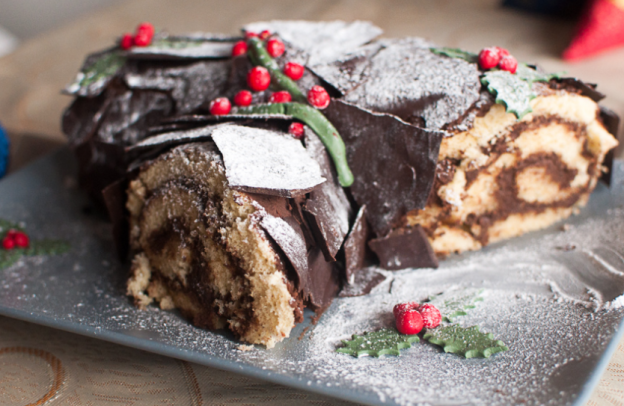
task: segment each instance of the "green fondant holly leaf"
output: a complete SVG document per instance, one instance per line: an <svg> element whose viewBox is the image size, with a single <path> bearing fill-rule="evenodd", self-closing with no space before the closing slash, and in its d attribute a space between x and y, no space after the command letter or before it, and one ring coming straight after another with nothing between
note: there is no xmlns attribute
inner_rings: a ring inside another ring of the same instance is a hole
<svg viewBox="0 0 624 406"><path fill-rule="evenodd" d="M533 82L546 82L552 79L562 77L562 73L553 73L549 74L540 72L523 63L518 65L515 75L532 85Z"/></svg>
<svg viewBox="0 0 624 406"><path fill-rule="evenodd" d="M94 96L98 95L110 80L126 62L126 58L122 55L121 50L115 48L97 55L90 56L76 77L73 83L67 86L66 91L68 93L80 96Z"/></svg>
<svg viewBox="0 0 624 406"><path fill-rule="evenodd" d="M530 83L526 81L521 77L506 71L497 70L487 72L483 75L481 80L491 93L496 95L496 102L505 105L506 111L515 114L519 119L532 111L529 101L537 96L532 90Z"/></svg>
<svg viewBox="0 0 624 406"><path fill-rule="evenodd" d="M458 325L448 325L450 326L440 327L427 331L423 338L429 342L443 348L445 352L452 353L469 358L483 357L488 358L492 355L499 352L507 351L509 348L500 340L495 339L492 333L482 333L477 326L465 328Z"/></svg>
<svg viewBox="0 0 624 406"><path fill-rule="evenodd" d="M462 59L468 62L473 63L478 63L478 54L473 53L456 48L441 47L443 48L429 48L434 54L448 56L448 57Z"/></svg>
<svg viewBox="0 0 624 406"><path fill-rule="evenodd" d="M453 322L457 316L465 316L468 310L475 308L477 303L484 300L482 296L483 290L481 289L467 292L460 295L452 295L448 293L442 293L442 294L430 297L430 303L436 306L441 313L445 322Z"/></svg>
<svg viewBox="0 0 624 406"><path fill-rule="evenodd" d="M395 330L385 328L375 332L367 332L362 335L354 334L351 340L343 340L344 347L335 350L340 353L348 354L354 357L369 356L379 357L383 355L393 355L400 356L400 349L410 348L412 343L416 343L420 341L418 335L402 335Z"/></svg>

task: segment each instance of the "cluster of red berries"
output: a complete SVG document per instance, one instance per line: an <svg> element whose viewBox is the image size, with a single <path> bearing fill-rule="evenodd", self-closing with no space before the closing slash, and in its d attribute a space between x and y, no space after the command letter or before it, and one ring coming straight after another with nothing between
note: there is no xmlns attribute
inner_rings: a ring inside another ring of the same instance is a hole
<svg viewBox="0 0 624 406"><path fill-rule="evenodd" d="M150 45L154 36L155 30L152 24L146 22L139 25L136 30L134 35L130 33L127 33L123 35L120 41L120 47L125 50L127 50L134 46L144 47Z"/></svg>
<svg viewBox="0 0 624 406"><path fill-rule="evenodd" d="M497 67L502 70L508 71L512 74L516 72L518 64L517 60L505 49L500 47L491 47L489 48L485 48L481 50L478 56L478 63L481 69L488 70Z"/></svg>
<svg viewBox="0 0 624 406"><path fill-rule="evenodd" d="M8 231L6 235L2 241L2 247L6 250L11 250L15 248L27 248L30 242L28 236L24 232L15 230L12 229Z"/></svg>
<svg viewBox="0 0 624 406"><path fill-rule="evenodd" d="M397 329L402 334L412 335L417 334L424 328L430 329L439 326L442 317L440 311L434 306L430 304L421 305L415 302L408 302L395 305L393 311Z"/></svg>
<svg viewBox="0 0 624 406"><path fill-rule="evenodd" d="M259 92L264 91L269 88L271 81L270 71L261 66L256 66L250 70L247 76L247 84L252 91ZM260 33L246 32L245 38L257 37L265 41L266 52L273 58L283 55L285 51L285 45L280 39L272 37L270 31L266 30ZM316 85L309 90L307 98L311 105L319 109L324 109L329 105L330 99L329 95L323 87ZM232 106L228 98L220 97L210 103L209 110L212 115L225 115L230 113ZM295 62L288 62L284 65L283 73L291 79L296 81L302 78L305 70L304 66ZM252 93L247 90L241 90L233 98L234 104L242 107L249 106L252 102ZM269 103L286 103L292 100L291 94L287 91L283 90L274 92L270 97ZM248 52L248 44L244 39L235 43L232 50L232 57L244 55ZM303 136L303 125L299 123L292 123L290 127L289 132L298 139Z"/></svg>

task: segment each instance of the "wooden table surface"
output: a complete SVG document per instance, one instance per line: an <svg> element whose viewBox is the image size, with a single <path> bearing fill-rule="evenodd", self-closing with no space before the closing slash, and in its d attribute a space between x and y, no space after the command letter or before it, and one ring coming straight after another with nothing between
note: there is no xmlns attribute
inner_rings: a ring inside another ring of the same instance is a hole
<svg viewBox="0 0 624 406"><path fill-rule="evenodd" d="M283 0L246 1L240 0L130 0L112 8L85 16L77 21L23 43L16 51L0 59L0 122L11 132L14 143L12 170L64 141L60 128L60 116L72 98L60 94L60 90L72 79L87 53L107 47L121 34L132 30L140 21L150 21L157 27L176 33L199 31L235 33L241 25L249 22L269 19L346 20L369 20L385 30L384 36L422 36L444 46L459 47L474 51L486 46L497 45L507 47L521 61L536 62L549 71L562 71L590 82L599 83L599 90L608 96L602 103L624 116L624 47L588 60L572 64L565 63L558 57L569 40L574 28L574 23L501 8L496 0L408 0L314 0L291 2ZM588 405L624 405L624 341Z"/></svg>

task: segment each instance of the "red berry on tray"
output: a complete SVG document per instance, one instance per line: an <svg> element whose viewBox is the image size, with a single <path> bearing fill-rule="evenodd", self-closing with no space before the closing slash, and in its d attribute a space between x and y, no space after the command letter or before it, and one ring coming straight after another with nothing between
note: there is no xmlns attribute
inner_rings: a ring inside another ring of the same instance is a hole
<svg viewBox="0 0 624 406"><path fill-rule="evenodd" d="M127 50L131 48L134 44L134 38L132 34L128 33L127 33L122 36L122 37L120 41L120 46L123 50Z"/></svg>
<svg viewBox="0 0 624 406"><path fill-rule="evenodd" d="M246 32L245 34L245 38L251 38L258 37L258 34L254 32Z"/></svg>
<svg viewBox="0 0 624 406"><path fill-rule="evenodd" d="M153 38L155 32L154 28L152 24L146 22L141 24L137 27L136 34L134 38L134 44L138 46L148 46L151 42Z"/></svg>
<svg viewBox="0 0 624 406"><path fill-rule="evenodd" d="M260 31L259 38L263 40L267 38L272 35L271 34L270 31L266 30Z"/></svg>
<svg viewBox="0 0 624 406"><path fill-rule="evenodd" d="M235 43L232 49L232 57L234 57L245 54L247 51L248 47L246 42L241 40Z"/></svg>
<svg viewBox="0 0 624 406"><path fill-rule="evenodd" d="M228 99L224 97L220 97L212 101L209 108L212 115L223 115L228 114L231 110L231 104Z"/></svg>
<svg viewBox="0 0 624 406"><path fill-rule="evenodd" d="M266 68L260 66L256 66L250 70L247 77L247 81L250 88L255 91L262 91L266 90L269 86L271 80L269 72Z"/></svg>
<svg viewBox="0 0 624 406"><path fill-rule="evenodd" d="M21 232L16 232L13 237L13 240L16 246L22 248L27 248L29 245L29 238L25 233Z"/></svg>
<svg viewBox="0 0 624 406"><path fill-rule="evenodd" d="M5 236L5 237L2 241L2 245L5 250L12 250L15 246L16 245L14 239L9 237L10 236Z"/></svg>
<svg viewBox="0 0 624 406"><path fill-rule="evenodd" d="M294 136L293 137L297 139L301 139L303 137L304 133L304 127L302 123L294 122L289 126L289 133Z"/></svg>
<svg viewBox="0 0 624 406"><path fill-rule="evenodd" d="M252 100L252 95L250 91L246 90L240 90L234 97L234 103L238 106L248 106L251 104Z"/></svg>
<svg viewBox="0 0 624 406"><path fill-rule="evenodd" d="M481 69L486 70L492 69L497 66L501 59L500 51L495 47L485 48L481 50L478 56L478 63Z"/></svg>
<svg viewBox="0 0 624 406"><path fill-rule="evenodd" d="M329 105L330 101L330 97L326 90L322 87L318 85L314 85L307 94L307 98L310 103L311 104L319 109L324 109Z"/></svg>
<svg viewBox="0 0 624 406"><path fill-rule="evenodd" d="M396 320L396 326L399 332L402 334L412 335L417 334L422 330L424 324L422 315L418 311L414 310L407 310L400 313Z"/></svg>
<svg viewBox="0 0 624 406"><path fill-rule="evenodd" d="M284 43L280 40L276 38L272 38L268 40L266 45L267 51L271 57L275 58L280 56L284 53L285 49L285 47Z"/></svg>
<svg viewBox="0 0 624 406"><path fill-rule="evenodd" d="M498 67L502 70L508 71L509 72L513 74L516 73L517 68L518 64L517 60L512 56L511 55L507 55L507 56L502 57L498 65Z"/></svg>
<svg viewBox="0 0 624 406"><path fill-rule="evenodd" d="M303 65L293 62L287 62L284 68L284 74L286 74L290 79L295 80L299 80L303 76L305 69Z"/></svg>
<svg viewBox="0 0 624 406"><path fill-rule="evenodd" d="M291 96L289 92L287 91L277 91L272 94L269 101L271 103L286 103L291 101Z"/></svg>
<svg viewBox="0 0 624 406"><path fill-rule="evenodd" d="M399 314L405 311L410 310L418 310L418 309L420 305L416 302L407 302L405 303L401 303L394 306L393 311L394 317L397 318Z"/></svg>
<svg viewBox="0 0 624 406"><path fill-rule="evenodd" d="M440 311L433 305L429 304L425 304L418 309L418 310L422 316L425 328L433 328L438 327L440 323L442 318Z"/></svg>

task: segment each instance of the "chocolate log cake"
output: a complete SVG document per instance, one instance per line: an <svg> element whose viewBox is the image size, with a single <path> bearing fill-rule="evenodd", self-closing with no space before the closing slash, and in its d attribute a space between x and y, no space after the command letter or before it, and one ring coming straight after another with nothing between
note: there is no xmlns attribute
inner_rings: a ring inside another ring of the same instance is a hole
<svg viewBox="0 0 624 406"><path fill-rule="evenodd" d="M517 63L506 50L490 48L500 60L489 67L481 56L456 49L439 48L419 38L377 39L382 30L368 23L278 21L246 25L242 37L207 34L172 36L143 24L134 37L123 37L117 46L88 57L75 81L65 91L77 97L64 114L63 127L78 158L81 182L95 199L108 206L121 254L130 250L132 257L128 293L140 308L156 301L162 309L177 308L196 325L210 329L229 328L241 340L270 347L288 336L294 324L302 320L304 307L323 312L335 296L364 295L387 277L381 269L436 267L440 256L480 248L489 243L548 226L584 206L600 177L608 177L609 152L616 146L617 116L596 104L603 96L590 84L541 71L537 66Z"/></svg>

